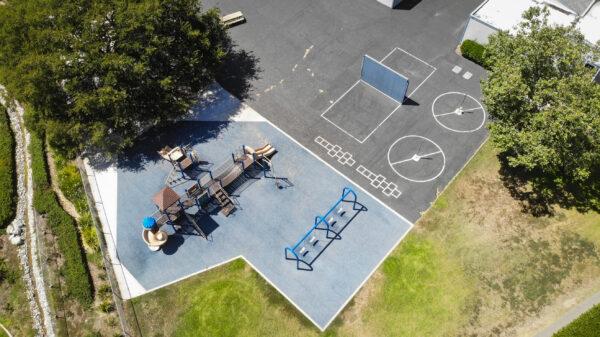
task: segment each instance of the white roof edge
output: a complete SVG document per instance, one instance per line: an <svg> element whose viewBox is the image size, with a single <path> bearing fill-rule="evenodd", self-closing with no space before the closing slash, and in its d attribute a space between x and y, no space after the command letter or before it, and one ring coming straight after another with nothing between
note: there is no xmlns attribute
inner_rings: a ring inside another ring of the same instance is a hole
<svg viewBox="0 0 600 337"><path fill-rule="evenodd" d="M540 0L541 4L544 4L549 5L555 7L560 10L564 11L576 16L579 16L578 13L559 2L555 0Z"/></svg>
<svg viewBox="0 0 600 337"><path fill-rule="evenodd" d="M598 1L598 0L594 1L592 1L589 6L585 9L581 16L582 17L583 17L590 11L592 7L594 7Z"/></svg>

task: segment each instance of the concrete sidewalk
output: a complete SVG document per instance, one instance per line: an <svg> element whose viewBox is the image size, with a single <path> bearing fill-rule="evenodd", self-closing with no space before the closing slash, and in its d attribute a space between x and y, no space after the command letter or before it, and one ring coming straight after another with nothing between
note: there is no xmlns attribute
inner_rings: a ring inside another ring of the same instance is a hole
<svg viewBox="0 0 600 337"><path fill-rule="evenodd" d="M574 308L569 311L558 320L544 329L544 330L535 335L535 337L550 337L559 330L567 325L587 311L596 305L600 303L600 291L587 299Z"/></svg>

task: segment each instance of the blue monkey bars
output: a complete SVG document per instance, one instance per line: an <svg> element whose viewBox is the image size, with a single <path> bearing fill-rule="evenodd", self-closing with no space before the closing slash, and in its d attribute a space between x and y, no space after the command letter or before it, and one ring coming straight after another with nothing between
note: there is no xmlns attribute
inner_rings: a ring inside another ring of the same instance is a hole
<svg viewBox="0 0 600 337"><path fill-rule="evenodd" d="M314 233L317 229L326 231L325 237L331 241L341 239L340 233L335 231L331 228L336 224L337 220L331 221L333 219L332 215L335 213L341 217L345 215L346 211L341 208L337 208L344 202L352 203L352 211L363 211L367 208L357 202L357 195L350 187L345 187L340 198L335 203L323 216L316 216L313 226L292 246L289 246L284 249L284 255L287 260L295 260L297 264L297 269L308 270L312 270L311 264L322 251L322 250L316 255L310 263L303 259L309 252L303 244L304 243L312 243L313 248L318 241L314 235L312 237L309 241L306 241L309 236ZM306 266L308 268L301 268L301 264ZM301 248L300 252L295 251L299 248ZM350 200L345 199L350 196ZM323 249L328 246L328 243Z"/></svg>

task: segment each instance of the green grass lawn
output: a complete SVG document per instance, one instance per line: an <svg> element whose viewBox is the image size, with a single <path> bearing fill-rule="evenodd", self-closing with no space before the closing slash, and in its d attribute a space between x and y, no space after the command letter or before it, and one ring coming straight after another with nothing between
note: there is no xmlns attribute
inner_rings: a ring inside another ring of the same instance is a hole
<svg viewBox="0 0 600 337"><path fill-rule="evenodd" d="M563 303L576 303L586 296L600 290L600 253L599 214L560 210L552 217L535 217L524 212L521 203L513 199L500 178L495 149L488 142L416 225L413 230L390 256L323 335L336 336L442 336L467 335L530 335L551 323L568 309ZM304 336L319 335L318 331L280 295L240 260L135 299L129 302L129 315L135 312L145 336Z"/></svg>
<svg viewBox="0 0 600 337"><path fill-rule="evenodd" d="M288 303L276 290L271 287L241 259L206 273L187 279L172 286L155 291L148 296L140 297L128 302L128 311L130 319L136 317L142 328L144 336L301 336L317 335L317 329Z"/></svg>
<svg viewBox="0 0 600 337"><path fill-rule="evenodd" d="M600 337L600 305L597 305L583 314L574 321L556 333L555 333L553 337Z"/></svg>

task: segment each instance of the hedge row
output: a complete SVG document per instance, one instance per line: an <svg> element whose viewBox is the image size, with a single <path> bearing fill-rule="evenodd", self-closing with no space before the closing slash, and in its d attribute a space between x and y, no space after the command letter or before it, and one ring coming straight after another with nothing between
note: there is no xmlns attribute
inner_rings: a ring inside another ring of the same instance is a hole
<svg viewBox="0 0 600 337"><path fill-rule="evenodd" d="M555 333L553 337L600 337L600 305L597 305L591 309L583 314L578 318L562 329Z"/></svg>
<svg viewBox="0 0 600 337"><path fill-rule="evenodd" d="M39 136L32 134L31 138L30 149L32 161L34 192L33 204L35 209L41 214L45 215L50 228L57 239L58 248L64 259L64 264L62 270L65 280L68 295L85 305L90 305L93 301L93 291L87 266L84 258L75 220L62 209L51 187L45 154L44 143Z"/></svg>
<svg viewBox="0 0 600 337"><path fill-rule="evenodd" d="M15 159L15 143L5 106L0 105L0 229L5 227L11 222L14 217L15 213L17 197L16 198Z"/></svg>
<svg viewBox="0 0 600 337"><path fill-rule="evenodd" d="M462 56L486 68L486 63L484 57L485 47L477 42L472 40L464 40L460 47Z"/></svg>

